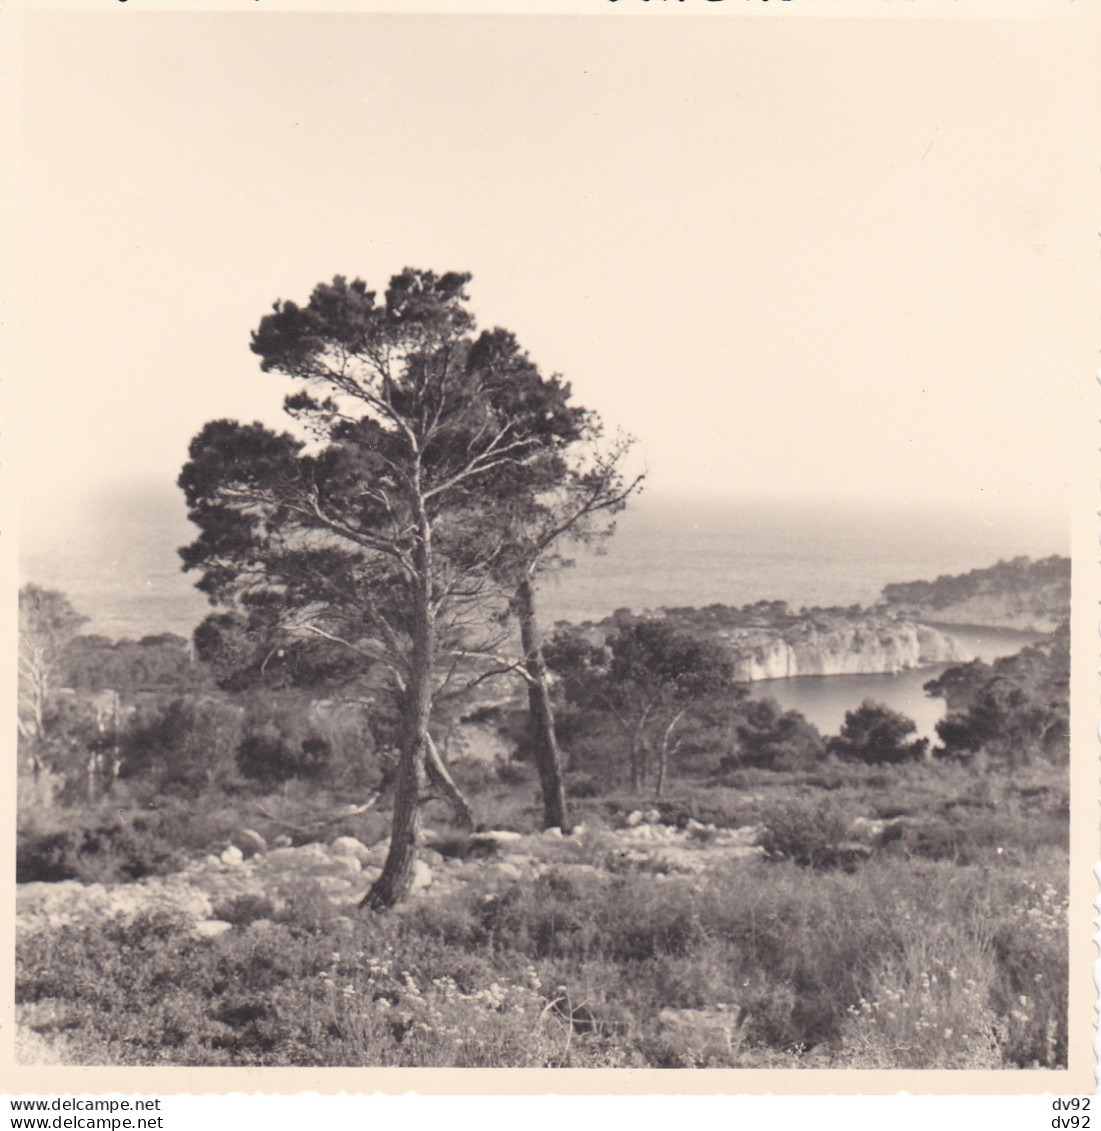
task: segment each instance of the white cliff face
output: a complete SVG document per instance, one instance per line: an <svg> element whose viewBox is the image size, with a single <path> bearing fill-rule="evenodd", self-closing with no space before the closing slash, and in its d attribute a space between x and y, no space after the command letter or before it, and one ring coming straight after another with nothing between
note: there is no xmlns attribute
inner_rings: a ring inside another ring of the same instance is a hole
<svg viewBox="0 0 1101 1131"><path fill-rule="evenodd" d="M734 629L723 633L734 660L734 680L744 682L812 675L854 675L892 673L933 663L970 660L956 642L937 630L909 621L873 620L824 628L802 623L782 634L764 629Z"/></svg>

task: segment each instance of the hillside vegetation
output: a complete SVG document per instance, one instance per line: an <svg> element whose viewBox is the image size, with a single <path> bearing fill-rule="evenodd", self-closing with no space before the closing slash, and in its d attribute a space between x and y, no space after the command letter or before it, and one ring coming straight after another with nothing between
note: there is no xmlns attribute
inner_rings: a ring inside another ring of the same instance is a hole
<svg viewBox="0 0 1101 1131"><path fill-rule="evenodd" d="M901 614L934 623L1014 628L1027 631L1054 632L1069 616L1071 564L1068 558L1052 556L1035 562L1026 557L1019 557L958 576L942 576L931 582L919 581L887 585L883 591L883 598L889 608Z"/></svg>
<svg viewBox="0 0 1101 1131"><path fill-rule="evenodd" d="M504 758L451 765L483 831L464 830L441 794L425 801L413 897L384 916L359 907L386 857L392 800L387 716L292 686L225 691L179 642L156 638L125 646L74 639L68 679L83 690L53 697L21 777L17 997L26 1053L73 1064L559 1066L596 1067L1052 1067L1066 1064L1067 637L1064 631L1004 661L953 666L928 687L951 707L934 748L915 740L911 721L874 703L854 707L837 736L822 736L804 719L729 683L729 661L680 622L619 617L615 634L565 633L550 647L575 833L541 832L539 784L526 750L522 705L504 695L439 717L440 746L457 752L462 732L493 736ZM114 711L101 711L91 654L124 690ZM675 671L657 679L667 656L679 657Z"/></svg>

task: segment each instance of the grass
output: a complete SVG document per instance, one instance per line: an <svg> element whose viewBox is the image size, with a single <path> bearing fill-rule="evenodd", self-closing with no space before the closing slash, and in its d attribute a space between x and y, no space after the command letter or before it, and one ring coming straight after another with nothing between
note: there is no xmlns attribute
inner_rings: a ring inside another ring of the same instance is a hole
<svg viewBox="0 0 1101 1131"><path fill-rule="evenodd" d="M476 886L394 916L339 919L323 900L296 899L282 920L205 941L193 940L184 922L154 915L127 926L63 931L20 952L19 1000L33 1015L48 1002L53 1010L43 1030L69 1034L88 1056L122 1064L184 1064L573 1066L795 1063L812 1048L835 1064L943 1067L1055 1065L1065 1061L1065 902L1062 893L1015 867L996 876L971 866L885 859L854 874L755 861L703 879L610 876L588 866L556 866L535 880L494 891ZM703 1032L665 1032L658 1016L669 1010L717 1011L720 1006L739 1018L735 1042L726 1047L705 1041Z"/></svg>
<svg viewBox="0 0 1101 1131"><path fill-rule="evenodd" d="M261 898L241 897L218 909L236 928L213 940L196 940L185 920L149 914L131 923L66 929L24 941L17 956L17 995L26 1024L64 1044L75 1062L88 1064L673 1067L1054 1067L1066 1064L1066 786L1059 773L1042 767L1008 778L952 766L918 765L890 769L827 766L803 774L741 771L737 780L680 782L672 798L648 799L616 794L575 801L575 817L597 831L620 824L633 809L657 808L667 824L764 825L771 859L738 860L699 876L609 870L599 834L588 853L548 839L540 876L514 883L479 873L460 890L414 903L395 915L341 917L319 890L306 885L278 912ZM475 800L488 824L530 831L538 826L532 781L488 782ZM906 819L869 860L830 856L851 814ZM186 829L189 838L253 821L229 801L207 807L207 830ZM161 849L182 853L171 813L155 826ZM445 840L452 833L441 810L427 818ZM308 798L283 797L286 810Z"/></svg>

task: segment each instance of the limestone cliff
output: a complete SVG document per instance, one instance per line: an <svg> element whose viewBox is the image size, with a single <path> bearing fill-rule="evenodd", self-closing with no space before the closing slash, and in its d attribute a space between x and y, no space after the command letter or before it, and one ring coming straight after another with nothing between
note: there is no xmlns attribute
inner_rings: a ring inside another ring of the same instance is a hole
<svg viewBox="0 0 1101 1131"><path fill-rule="evenodd" d="M831 623L812 618L801 619L779 630L769 627L728 629L721 633L734 662L734 679L740 683L796 676L891 673L938 662L956 662L969 659L955 641L939 631L911 621L869 616L860 620L846 619Z"/></svg>

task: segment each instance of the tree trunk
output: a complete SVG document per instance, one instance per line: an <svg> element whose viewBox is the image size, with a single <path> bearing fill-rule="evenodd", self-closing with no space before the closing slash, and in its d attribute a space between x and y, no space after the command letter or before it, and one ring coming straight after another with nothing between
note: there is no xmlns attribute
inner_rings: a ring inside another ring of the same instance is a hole
<svg viewBox="0 0 1101 1131"><path fill-rule="evenodd" d="M524 669L528 677L527 681L529 705L528 725L533 757L539 776L543 802L543 828L559 827L564 835L572 833L572 825L567 814L565 792L561 772L561 757L557 739L553 711L535 610L534 588L531 577L525 573L517 589L515 607L520 627Z"/></svg>
<svg viewBox="0 0 1101 1131"><path fill-rule="evenodd" d="M426 765L428 778L444 795L452 810L454 821L463 829L473 829L476 824L474 812L466 798L454 781L430 734L426 738Z"/></svg>
<svg viewBox="0 0 1101 1131"><path fill-rule="evenodd" d="M669 757L671 750L670 744L672 733L677 724L683 716L684 710L676 714L664 732L659 752L658 771L656 783L656 798L662 798L667 772Z"/></svg>
<svg viewBox="0 0 1101 1131"><path fill-rule="evenodd" d="M89 804L93 804L96 799L96 784L99 755L96 751L89 752L86 768L86 799Z"/></svg>
<svg viewBox="0 0 1101 1131"><path fill-rule="evenodd" d="M428 725L433 701L433 677L436 642L431 600L431 565L430 528L422 506L419 518L420 538L415 554L412 637L409 671L402 699L402 722L399 763L396 778L390 845L382 873L365 896L362 905L377 911L385 910L407 897L412 884L419 824L419 806L424 790L429 741Z"/></svg>
<svg viewBox="0 0 1101 1131"><path fill-rule="evenodd" d="M409 734L403 740L396 782L390 844L382 874L366 894L361 905L375 911L384 911L408 896L412 884L418 826L418 808L424 785L426 744L423 735Z"/></svg>

